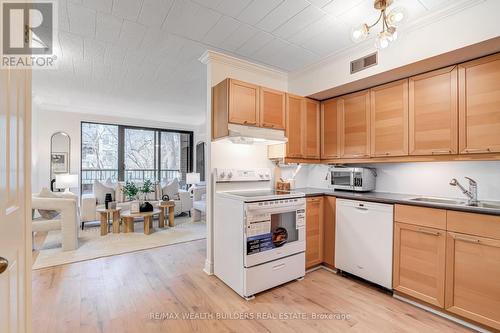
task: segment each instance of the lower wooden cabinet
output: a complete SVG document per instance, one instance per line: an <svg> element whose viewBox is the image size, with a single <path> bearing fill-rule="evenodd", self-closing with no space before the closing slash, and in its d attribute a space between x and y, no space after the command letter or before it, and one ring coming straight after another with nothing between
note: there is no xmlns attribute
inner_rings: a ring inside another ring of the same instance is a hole
<svg viewBox="0 0 500 333"><path fill-rule="evenodd" d="M410 224L396 222L394 230L394 255L393 278L393 288L415 298L439 307L444 307L445 297L445 265L446 231Z"/></svg>
<svg viewBox="0 0 500 333"><path fill-rule="evenodd" d="M500 240L457 233L448 232L447 241L446 264L446 298L445 307L448 311L477 322L500 330ZM468 223L475 223L469 219Z"/></svg>
<svg viewBox="0 0 500 333"><path fill-rule="evenodd" d="M323 261L323 197L311 197L306 199L306 265L306 269L313 267L322 263Z"/></svg>

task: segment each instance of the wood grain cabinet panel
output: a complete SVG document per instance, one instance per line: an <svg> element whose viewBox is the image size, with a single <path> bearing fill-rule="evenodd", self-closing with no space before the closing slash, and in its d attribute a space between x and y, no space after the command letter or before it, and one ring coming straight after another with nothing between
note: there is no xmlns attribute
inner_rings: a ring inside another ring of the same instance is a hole
<svg viewBox="0 0 500 333"><path fill-rule="evenodd" d="M459 122L460 126L459 135L459 139L460 153L479 153L500 152L500 53L459 65Z"/></svg>
<svg viewBox="0 0 500 333"><path fill-rule="evenodd" d="M370 153L370 99L369 90L359 92L340 97L339 98L340 122L340 158L362 158L369 157Z"/></svg>
<svg viewBox="0 0 500 333"><path fill-rule="evenodd" d="M320 102L314 100L308 99L304 99L305 124L304 141L304 157L307 158L320 159Z"/></svg>
<svg viewBox="0 0 500 333"><path fill-rule="evenodd" d="M321 264L323 260L323 197L312 197L306 199L306 270L314 266Z"/></svg>
<svg viewBox="0 0 500 333"><path fill-rule="evenodd" d="M439 307L444 308L445 296L445 262L446 240L446 231L397 222L394 228L394 255L393 278L393 288L398 291L410 296Z"/></svg>
<svg viewBox="0 0 500 333"><path fill-rule="evenodd" d="M304 157L304 132L305 130L303 125L305 120L305 116L303 104L304 104L304 98L295 95L287 94L286 99L286 136L289 140L286 144L286 156L289 157L300 158Z"/></svg>
<svg viewBox="0 0 500 333"><path fill-rule="evenodd" d="M323 233L324 234L323 241L323 262L327 267L331 268L335 268L334 256L335 258L335 232L336 202L336 198L331 196L326 196L323 198L324 210Z"/></svg>
<svg viewBox="0 0 500 333"><path fill-rule="evenodd" d="M339 123L338 100L334 98L321 103L321 159L338 158L339 156L340 133L338 127Z"/></svg>
<svg viewBox="0 0 500 333"><path fill-rule="evenodd" d="M285 130L286 98L286 93L284 92L262 87L260 89L260 126L266 128L278 129Z"/></svg>
<svg viewBox="0 0 500 333"><path fill-rule="evenodd" d="M408 80L405 79L370 89L371 115L371 157L392 156L403 156L408 155Z"/></svg>
<svg viewBox="0 0 500 333"><path fill-rule="evenodd" d="M456 65L446 68L409 78L409 155L433 155L454 154L458 154L458 104L457 81L457 72Z"/></svg>
<svg viewBox="0 0 500 333"><path fill-rule="evenodd" d="M458 233L448 232L447 237L446 268L446 291L445 302L446 310L477 322L500 330L500 240L496 239L467 235Z"/></svg>
<svg viewBox="0 0 500 333"><path fill-rule="evenodd" d="M258 126L259 122L259 86L244 82L231 79L229 81L229 122L232 123L253 126Z"/></svg>

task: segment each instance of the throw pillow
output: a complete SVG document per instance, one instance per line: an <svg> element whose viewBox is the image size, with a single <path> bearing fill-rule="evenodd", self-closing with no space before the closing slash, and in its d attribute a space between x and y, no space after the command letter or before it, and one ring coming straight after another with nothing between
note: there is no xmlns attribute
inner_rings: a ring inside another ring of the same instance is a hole
<svg viewBox="0 0 500 333"><path fill-rule="evenodd" d="M103 183L101 182L96 180L93 185L93 192L98 204L104 204L105 202L105 197L107 193L111 193L112 199L112 201L115 201L115 192L116 184L108 183L109 182Z"/></svg>
<svg viewBox="0 0 500 333"><path fill-rule="evenodd" d="M56 218L60 213L59 211L55 210L48 210L38 209L38 211L40 215L44 219L50 220ZM60 197L56 194L50 191L48 188L44 187L40 192L38 196L41 198L58 198Z"/></svg>
<svg viewBox="0 0 500 333"><path fill-rule="evenodd" d="M179 183L177 178L172 179L168 184L162 184L162 189L161 187L162 195L168 195L171 201L172 200L179 200L179 193L178 195L179 189Z"/></svg>

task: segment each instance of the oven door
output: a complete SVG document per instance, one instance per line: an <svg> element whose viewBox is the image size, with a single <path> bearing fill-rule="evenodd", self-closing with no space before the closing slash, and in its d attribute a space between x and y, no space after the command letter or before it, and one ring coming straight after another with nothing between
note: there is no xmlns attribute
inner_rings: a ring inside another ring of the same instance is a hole
<svg viewBox="0 0 500 333"><path fill-rule="evenodd" d="M331 172L331 184L334 189L349 190L353 190L354 184L354 172L352 169L346 168L347 169L341 168L334 168Z"/></svg>
<svg viewBox="0 0 500 333"><path fill-rule="evenodd" d="M298 205L300 206L273 208L263 208L256 212L247 212L245 228L245 254L244 267L250 267L281 258L297 253L305 251L305 205Z"/></svg>

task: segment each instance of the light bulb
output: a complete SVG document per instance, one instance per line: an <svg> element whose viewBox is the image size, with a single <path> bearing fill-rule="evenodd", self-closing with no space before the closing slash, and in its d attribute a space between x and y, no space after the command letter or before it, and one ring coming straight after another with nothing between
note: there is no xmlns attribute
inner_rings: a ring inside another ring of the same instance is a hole
<svg viewBox="0 0 500 333"><path fill-rule="evenodd" d="M392 26L397 26L404 20L406 16L406 12L404 8L400 7L397 7L393 9L387 14L387 22Z"/></svg>
<svg viewBox="0 0 500 333"><path fill-rule="evenodd" d="M362 41L365 40L369 33L369 30L367 25L366 24L362 24L362 25L353 28L351 34L351 39L355 42L357 43Z"/></svg>
<svg viewBox="0 0 500 333"><path fill-rule="evenodd" d="M385 32L380 32L376 39L376 47L379 49L384 49L388 47L390 42L390 39L387 33Z"/></svg>

